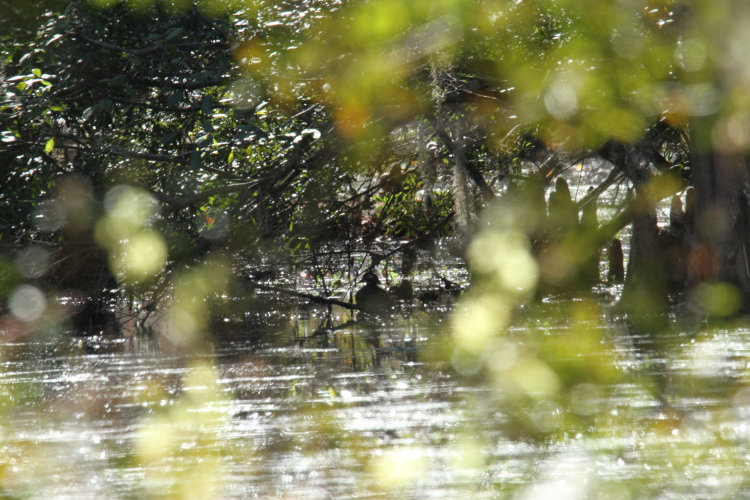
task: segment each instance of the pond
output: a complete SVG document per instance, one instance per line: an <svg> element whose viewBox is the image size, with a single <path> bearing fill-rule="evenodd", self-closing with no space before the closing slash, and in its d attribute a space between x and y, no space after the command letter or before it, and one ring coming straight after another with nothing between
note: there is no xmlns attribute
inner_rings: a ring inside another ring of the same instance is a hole
<svg viewBox="0 0 750 500"><path fill-rule="evenodd" d="M737 498L750 496L746 472L750 458L750 328L735 324L690 333L677 330L654 337L630 334L607 309L616 290L603 290L595 300L600 317L586 319L601 349L576 354L582 323L571 320L570 307L592 300L569 297L543 305L540 311L521 313L505 340L510 348L530 335L573 346L569 353L596 369L600 354L614 369L609 384L572 380L564 398L520 400L490 376L456 368L444 350L451 334L448 308L417 309L394 318L348 318L342 309L326 320L325 309L290 309L289 328L265 333L266 343L237 338L214 343L198 353L171 352L148 339L77 338L55 337L3 344L0 371L0 473L5 497L133 498L140 497L201 498L553 498Z"/></svg>

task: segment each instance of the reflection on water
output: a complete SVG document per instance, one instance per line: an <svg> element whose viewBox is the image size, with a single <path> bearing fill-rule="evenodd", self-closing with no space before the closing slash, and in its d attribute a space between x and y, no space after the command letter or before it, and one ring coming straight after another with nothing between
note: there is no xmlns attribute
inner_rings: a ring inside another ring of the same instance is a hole
<svg viewBox="0 0 750 500"><path fill-rule="evenodd" d="M546 498L736 498L750 495L745 473L750 454L750 329L736 326L688 335L677 332L654 338L632 336L613 322L595 323L602 354L614 363L609 385L577 378L576 363L596 364L595 354L565 350L577 326L564 315L559 318L549 312L560 305L547 304L541 315L521 316L507 337L508 348L540 338L552 339L571 375L568 408L549 399L517 401L477 374L458 375L441 348L449 334L447 313L418 311L407 317L353 321L343 315L329 322L321 309L301 312L287 331L267 332L274 342L261 345L237 339L210 346L198 355L163 352L148 340L77 339L5 344L0 376L0 474L3 493L10 496L98 498L147 496L245 498L457 497ZM544 438L520 430L519 415Z"/></svg>

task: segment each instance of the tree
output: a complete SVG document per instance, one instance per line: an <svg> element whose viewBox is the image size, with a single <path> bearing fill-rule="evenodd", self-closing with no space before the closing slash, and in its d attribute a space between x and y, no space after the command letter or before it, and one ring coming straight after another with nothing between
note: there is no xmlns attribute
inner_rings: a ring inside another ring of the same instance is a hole
<svg viewBox="0 0 750 500"><path fill-rule="evenodd" d="M450 219L459 241L455 248L465 256L481 210L498 198L525 199L518 228L530 241L542 290L576 287L591 280L591 261L622 227L632 223L633 243L623 304L632 318L662 317L671 291L681 292L712 314L730 314L745 305L750 279L745 261L745 112L739 24L705 14L714 4L673 2L410 2L379 0L343 3L311 2L292 8L231 2L165 3L117 2L71 3L63 15L48 18L34 41L6 39L5 154L12 173L5 222L16 246L36 234L27 217L16 223L19 208L44 220L48 213L36 201L57 194L75 229L126 288L148 290L170 287L160 269L176 270L212 255L246 253L282 240L287 251L303 249L317 263L331 244L343 244L347 253L369 256L369 268L444 232ZM572 164L591 158L610 162L613 174L574 207L554 202L548 215L543 192ZM634 192L617 216L594 227L553 223L562 212L581 210L614 183L627 183ZM680 235L656 226L654 206L676 194L688 199L686 187L693 187ZM124 226L112 211L120 198L158 207ZM407 238L404 243L377 249L376 236ZM158 258L139 264L133 240ZM744 20L746 8L729 0L721 4ZM719 304L705 302L718 289L724 294ZM91 213L88 202L98 213L78 220L74 213ZM78 173L67 184L58 181L64 173ZM109 191L123 182L136 191Z"/></svg>
<svg viewBox="0 0 750 500"><path fill-rule="evenodd" d="M634 246L630 267L625 304L632 316L638 316L646 304L666 304L668 291L682 291L710 313L725 314L747 304L749 267L745 264L747 203L742 193L747 169L746 113L742 51L737 49L748 10L738 2L722 2L721 7L703 2L487 2L461 1L440 3L385 1L349 3L307 31L299 49L285 53L284 64L268 63L275 71L264 70L264 59L251 68L252 76L276 82L304 78L304 91L331 107L338 129L357 138L427 121L450 152L458 187L465 185L465 154L480 144L497 156L523 160L518 147L529 134L545 145L537 161L543 184L556 176L559 167L593 156L607 160L628 180L635 193L622 217L591 240L596 248L625 224L633 222ZM653 206L677 192L685 196L687 186L693 188L695 205L688 207L688 223L678 241L657 228ZM717 310L702 299L715 284L724 292ZM557 256L581 254L580 238L572 238ZM689 269L671 269L669 275L652 270L667 267L677 254ZM485 190L482 175L472 175L478 189ZM456 191L456 215L461 215L462 196ZM663 314L662 306L649 308L658 316ZM474 135L473 145L462 144ZM717 13L734 13L730 19Z"/></svg>
<svg viewBox="0 0 750 500"><path fill-rule="evenodd" d="M419 238L441 234L446 220L441 195L432 195L434 209L424 211L415 199L418 189L414 151L394 152L389 161L384 154L371 177L356 174L358 159L331 128L329 116L315 103L273 102L264 86L238 79L231 39L250 29L238 18L190 7L179 11L155 5L142 12L119 2L104 9L73 1L62 14L50 14L33 41L6 43L4 155L9 166L3 239L13 248L43 245L55 251L45 287L72 289L99 305L84 308L89 325L92 310L96 312L93 330L100 330L113 303L124 295L138 298L136 305L147 309L171 294L181 271L227 254L247 263L248 276L277 272L280 259L291 265L303 258L322 275L336 267L329 243L354 242L363 237L355 251L371 254L373 265L384 260L392 249L375 249L375 236L386 233L409 238L412 248Z"/></svg>

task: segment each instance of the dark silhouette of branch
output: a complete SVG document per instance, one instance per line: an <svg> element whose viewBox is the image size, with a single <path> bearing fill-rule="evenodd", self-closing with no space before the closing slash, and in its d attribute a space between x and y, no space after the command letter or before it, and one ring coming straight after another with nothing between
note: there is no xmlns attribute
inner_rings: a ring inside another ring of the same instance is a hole
<svg viewBox="0 0 750 500"><path fill-rule="evenodd" d="M355 304L337 299L296 291L270 285L261 284L254 281L250 278L246 276L240 276L239 278L242 283L250 289L255 288L263 290L275 292L308 300L315 303L326 305L334 305L350 309L361 310L361 308Z"/></svg>

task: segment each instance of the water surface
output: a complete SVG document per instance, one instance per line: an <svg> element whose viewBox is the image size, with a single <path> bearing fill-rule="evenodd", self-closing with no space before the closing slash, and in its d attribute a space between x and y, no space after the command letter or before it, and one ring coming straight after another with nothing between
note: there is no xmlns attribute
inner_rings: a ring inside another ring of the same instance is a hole
<svg viewBox="0 0 750 500"><path fill-rule="evenodd" d="M674 331L657 337L631 334L603 308L604 315L592 322L602 353L617 371L610 385L575 379L561 398L518 400L484 374L455 369L444 347L450 337L449 314L439 310L418 310L391 320L336 317L327 322L324 309L291 310L285 328L216 341L197 353L170 352L149 339L72 338L60 336L3 344L0 384L3 417L0 426L0 473L5 494L12 497L129 498L149 496L243 498L469 498L750 498L746 471L750 457L750 384L750 329L740 325L706 328L696 333ZM521 315L506 340L512 343L534 338L552 339L564 347L580 325L552 312L576 302L569 298L537 315ZM596 366L598 354L572 351L566 355Z"/></svg>

